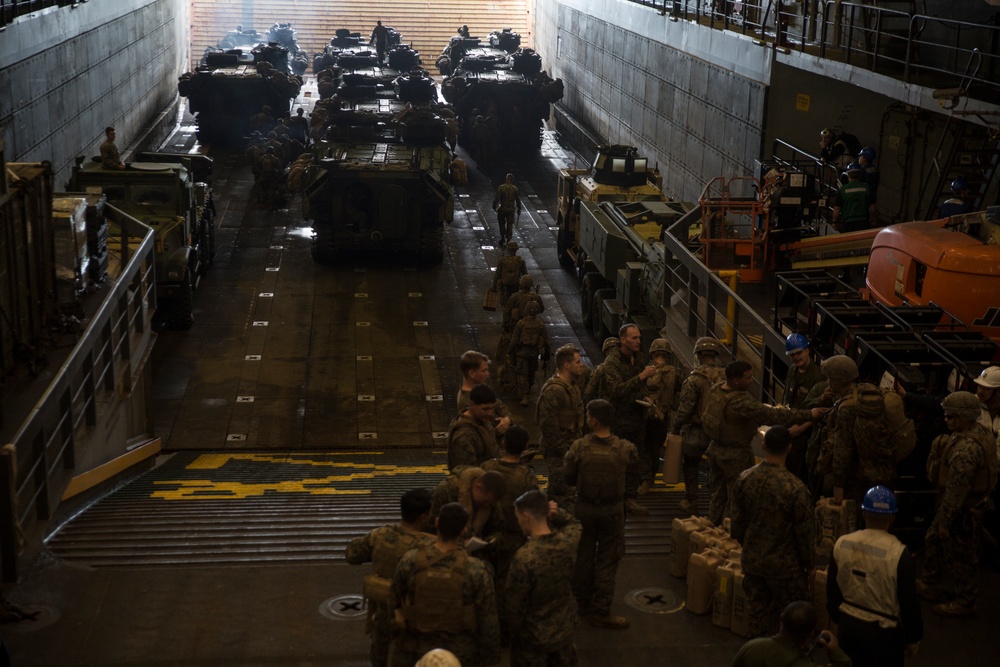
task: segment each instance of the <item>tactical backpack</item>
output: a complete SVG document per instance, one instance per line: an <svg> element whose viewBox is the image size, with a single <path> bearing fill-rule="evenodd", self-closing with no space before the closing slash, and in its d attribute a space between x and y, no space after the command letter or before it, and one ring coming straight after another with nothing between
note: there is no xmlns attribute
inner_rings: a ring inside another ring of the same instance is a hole
<svg viewBox="0 0 1000 667"><path fill-rule="evenodd" d="M910 454L916 445L916 435L913 421L905 417L902 400L895 392L885 391L871 384L863 383L855 387L852 399L856 409L856 418L853 426L852 435L861 459L890 460L896 464Z"/></svg>
<svg viewBox="0 0 1000 667"><path fill-rule="evenodd" d="M986 466L981 466L977 469L969 490L969 498L974 504L992 492L996 485L998 473L998 464L994 442L985 428L977 424L968 432L938 435L932 442L931 451L928 457L926 467L929 481L941 490L945 487L950 473L948 457L954 444L964 437L974 440L980 446Z"/></svg>
<svg viewBox="0 0 1000 667"><path fill-rule="evenodd" d="M374 546L372 556L374 573L367 575L363 578L363 593L366 598L377 603L388 604L390 584L396 566L403 555L418 545L418 536L406 531L399 531L397 539L393 541L381 539Z"/></svg>
<svg viewBox="0 0 1000 667"><path fill-rule="evenodd" d="M523 346L533 348L538 348L543 338L543 323L536 318L525 318L520 321L521 327L521 331L518 343Z"/></svg>
<svg viewBox="0 0 1000 667"><path fill-rule="evenodd" d="M503 285L511 287L517 287L519 282L520 274L519 266L521 262L519 257L512 255L506 255L501 259L500 266L500 280Z"/></svg>
<svg viewBox="0 0 1000 667"><path fill-rule="evenodd" d="M593 436L588 436L580 456L577 480L577 490L580 497L588 501L608 502L624 500L626 463L622 454L623 446L620 438L612 435L607 444L594 443Z"/></svg>
<svg viewBox="0 0 1000 667"><path fill-rule="evenodd" d="M704 431L713 441L720 443L722 437L723 425L725 421L725 412L729 402L737 395L737 391L726 392L722 390L725 382L719 382L711 387L704 398L703 407L701 414L701 426Z"/></svg>
<svg viewBox="0 0 1000 667"><path fill-rule="evenodd" d="M461 549L455 552L455 562L447 569L432 567L448 555L429 549L420 551L416 560L416 569L413 574L412 596L402 604L402 613L409 630L421 633L450 633L455 634L476 630L475 605L463 605L463 588L468 557L468 553Z"/></svg>
<svg viewBox="0 0 1000 667"><path fill-rule="evenodd" d="M702 377L706 380L709 391L703 392L699 395L698 400L693 417L699 425L700 424L701 414L704 408L706 396L715 384L725 381L725 372L723 367L702 365L696 368L691 372L691 376L696 375Z"/></svg>

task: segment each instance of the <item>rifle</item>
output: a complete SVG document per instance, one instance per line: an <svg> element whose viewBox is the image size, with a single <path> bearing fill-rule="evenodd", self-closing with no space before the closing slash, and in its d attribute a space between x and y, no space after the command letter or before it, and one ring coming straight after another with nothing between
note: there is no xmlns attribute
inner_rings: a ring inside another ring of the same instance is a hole
<svg viewBox="0 0 1000 667"><path fill-rule="evenodd" d="M547 378L548 372L549 361L551 356L551 351L550 347L547 343L541 352L540 357L543 363L543 373Z"/></svg>

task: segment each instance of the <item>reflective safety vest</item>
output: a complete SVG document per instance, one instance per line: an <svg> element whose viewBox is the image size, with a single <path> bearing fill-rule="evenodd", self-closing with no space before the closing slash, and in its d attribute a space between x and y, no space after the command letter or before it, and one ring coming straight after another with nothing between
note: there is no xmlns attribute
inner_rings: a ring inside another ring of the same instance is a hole
<svg viewBox="0 0 1000 667"><path fill-rule="evenodd" d="M882 530L865 529L840 537L834 547L833 556L837 564L837 583L845 599L840 606L840 611L863 621L878 622L881 628L896 628L899 624L900 608L897 596L897 577L898 563L905 547L897 538Z"/></svg>

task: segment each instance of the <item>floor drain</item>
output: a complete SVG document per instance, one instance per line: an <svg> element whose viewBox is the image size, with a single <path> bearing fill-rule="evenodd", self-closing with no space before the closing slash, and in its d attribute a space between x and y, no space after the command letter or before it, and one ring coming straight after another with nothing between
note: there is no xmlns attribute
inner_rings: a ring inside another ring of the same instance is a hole
<svg viewBox="0 0 1000 667"><path fill-rule="evenodd" d="M319 610L322 615L331 620L355 620L364 618L367 613L367 608L365 599L362 595L350 594L330 598L321 603Z"/></svg>
<svg viewBox="0 0 1000 667"><path fill-rule="evenodd" d="M642 612L656 614L670 614L684 608L684 601L677 596L675 592L667 589L657 588L644 588L629 592L626 596L626 601L628 605Z"/></svg>

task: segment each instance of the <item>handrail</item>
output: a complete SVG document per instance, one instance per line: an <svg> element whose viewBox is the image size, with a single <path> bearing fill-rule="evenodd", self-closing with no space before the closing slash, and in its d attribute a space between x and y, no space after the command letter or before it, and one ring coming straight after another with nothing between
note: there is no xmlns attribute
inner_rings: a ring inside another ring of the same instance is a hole
<svg viewBox="0 0 1000 667"><path fill-rule="evenodd" d="M0 489L6 489L0 502L0 565L4 582L17 581L19 544L30 527L49 518L72 474L81 440L85 440L87 431L97 424L99 416L99 398L117 389L117 378L130 371L128 355L130 337L146 333L155 303L155 243L153 229L110 205L105 207L106 216L117 224L121 232L121 244L128 249L128 238L141 240L128 259L72 351L12 439L0 451Z"/></svg>

